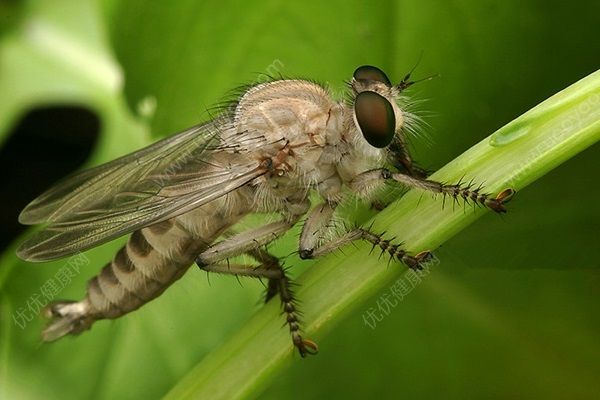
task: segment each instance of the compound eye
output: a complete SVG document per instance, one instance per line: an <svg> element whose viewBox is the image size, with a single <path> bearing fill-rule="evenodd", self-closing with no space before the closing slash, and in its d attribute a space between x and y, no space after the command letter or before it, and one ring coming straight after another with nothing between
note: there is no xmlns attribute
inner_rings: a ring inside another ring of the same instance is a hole
<svg viewBox="0 0 600 400"><path fill-rule="evenodd" d="M387 99L377 93L370 91L367 91L357 94L354 104L354 108L356 120L363 135L367 142L374 147L383 148L389 145L393 139L395 134L396 121L393 107Z"/></svg>
<svg viewBox="0 0 600 400"><path fill-rule="evenodd" d="M366 65L360 67L356 69L353 75L354 79L361 81L367 80L376 81L383 83L387 86L391 88L391 82L383 71L378 68L373 66Z"/></svg>

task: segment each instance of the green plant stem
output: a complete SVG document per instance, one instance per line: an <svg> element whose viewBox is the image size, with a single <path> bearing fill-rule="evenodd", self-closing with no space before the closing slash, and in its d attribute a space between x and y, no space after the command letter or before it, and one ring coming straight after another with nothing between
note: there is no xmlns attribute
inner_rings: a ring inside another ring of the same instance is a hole
<svg viewBox="0 0 600 400"><path fill-rule="evenodd" d="M486 191L494 193L509 187L518 191L600 139L600 71L597 71L537 106L476 145L435 173L431 179L447 182L473 179L477 183L485 183ZM311 362L292 356L293 350L287 329L282 329L282 320L278 302L272 301L260 310L233 336L199 363L167 394L167 398L239 399L255 396L284 365L292 362ZM318 340L333 323L358 306L371 295L394 281L402 268L385 268L385 262L369 255L370 246L362 243L344 250L344 255L333 255L317 262L297 280L300 286L296 294L303 302L305 336ZM476 208L472 211L454 210L450 203L441 208L441 199L411 191L377 215L372 222L375 231L387 231L386 236L398 238L404 242L404 248L416 251L436 248L482 215L486 210ZM323 356L327 355L327 349L322 349Z"/></svg>

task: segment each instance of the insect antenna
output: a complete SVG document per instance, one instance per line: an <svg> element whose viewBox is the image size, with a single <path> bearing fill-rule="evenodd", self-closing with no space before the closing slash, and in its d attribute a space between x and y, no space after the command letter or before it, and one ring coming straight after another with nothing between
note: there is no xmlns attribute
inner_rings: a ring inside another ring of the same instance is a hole
<svg viewBox="0 0 600 400"><path fill-rule="evenodd" d="M441 76L439 73L436 73L420 79L412 81L408 81L404 79L395 87L401 92L403 91L414 84L426 81L432 80Z"/></svg>
<svg viewBox="0 0 600 400"><path fill-rule="evenodd" d="M440 76L439 74L434 74L424 78L416 80L411 80L411 76L412 74L420 63L423 57L423 52L422 50L417 61L410 71L406 74L399 84L395 86L400 93L406 89L416 83L427 81Z"/></svg>

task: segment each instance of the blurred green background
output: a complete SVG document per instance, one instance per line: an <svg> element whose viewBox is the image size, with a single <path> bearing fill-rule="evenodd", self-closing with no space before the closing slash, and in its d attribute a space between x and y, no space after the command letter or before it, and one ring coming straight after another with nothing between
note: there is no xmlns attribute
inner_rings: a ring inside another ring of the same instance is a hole
<svg viewBox="0 0 600 400"><path fill-rule="evenodd" d="M196 363L238 329L260 304L261 284L224 277L207 278L194 268L155 302L120 320L95 324L93 331L46 346L38 340L43 323L37 316L19 327L20 317L43 300L42 287L65 267L67 260L35 265L16 260L13 229L19 207L72 168L103 162L210 117L207 109L227 97L227 91L242 84L262 80L268 74L310 78L327 84L339 95L357 65L376 64L398 82L423 54L414 76L442 75L410 90L426 123L412 145L415 158L425 167L435 170L518 115L600 67L600 3L581 1L398 1L297 3L278 1L248 2L180 0L176 2L55 0L9 1L0 1L0 166L7 185L0 188L3 207L2 237L12 240L0 260L0 399L155 398L162 396ZM381 398L595 398L600 392L600 322L597 311L600 295L600 209L598 201L599 146L595 145L518 194L505 217L488 214L435 252L442 263L373 329L364 324L363 311L377 306L381 293L363 304L320 341L321 354L306 360L295 358L290 369L277 372L260 399ZM85 253L90 262L58 289L55 297L78 299L84 295L85 282L111 258L121 241ZM284 255L296 238L291 233L276 252ZM306 266L296 265L295 276Z"/></svg>

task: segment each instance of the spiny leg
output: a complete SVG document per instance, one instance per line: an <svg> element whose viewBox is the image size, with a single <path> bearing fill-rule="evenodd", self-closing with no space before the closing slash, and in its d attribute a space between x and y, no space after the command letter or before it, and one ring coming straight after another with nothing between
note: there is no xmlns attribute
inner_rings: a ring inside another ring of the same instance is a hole
<svg viewBox="0 0 600 400"><path fill-rule="evenodd" d="M434 181L411 176L400 173L394 173L386 169L375 169L361 174L352 181L351 185L355 191L360 192L363 187L367 187L377 182L383 182L391 180L398 182L408 187L420 189L453 197L455 199L461 198L466 202L472 201L476 204L485 206L496 212L501 213L507 212L504 206L514 195L514 190L509 188L502 191L494 197L489 194L481 192L481 187L473 189L471 184L464 185L460 183L456 184L446 184Z"/></svg>
<svg viewBox="0 0 600 400"><path fill-rule="evenodd" d="M308 215L302 227L302 230L299 242L299 254L302 259L302 254L312 250L317 247L324 231L325 231L332 220L334 211L337 206L335 203L325 202L314 207Z"/></svg>
<svg viewBox="0 0 600 400"><path fill-rule="evenodd" d="M399 171L407 174L410 176L421 179L426 179L430 174L430 172L416 164L412 159L405 140L401 139L392 143L389 148L391 155L391 164ZM371 202L371 207L376 210L380 211L386 208L390 204L392 200L378 199Z"/></svg>
<svg viewBox="0 0 600 400"><path fill-rule="evenodd" d="M298 251L300 258L305 259L311 259L320 257L332 252L356 240L362 239L369 242L374 246L379 246L382 251L387 251L390 256L397 259L413 269L421 269L421 264L429 260L431 253L428 251L419 252L415 257L410 255L398 245L393 244L388 240L384 240L381 235L371 232L370 229L356 228L333 240L319 245L319 241L332 218L337 205L334 203L323 203L315 207L309 214L303 226Z"/></svg>
<svg viewBox="0 0 600 400"><path fill-rule="evenodd" d="M286 313L286 323L288 324L294 345L298 348L300 354L303 358L308 354L315 354L319 351L316 343L309 339L302 339L300 332L299 319L299 312L297 309L293 290L291 289L292 283L285 273L277 257L272 255L262 248L258 248L248 252L254 259L263 264L269 265L273 268L281 271L281 278L269 277L267 291L265 298L266 303L279 292L284 312Z"/></svg>
<svg viewBox="0 0 600 400"><path fill-rule="evenodd" d="M426 178L430 174L426 170L414 163L411 157L407 147L406 143L403 139L400 143L396 142L390 145L390 150L392 154L393 162L394 166L399 169L406 171L408 175L422 179Z"/></svg>
<svg viewBox="0 0 600 400"><path fill-rule="evenodd" d="M285 233L296 223L297 219L291 221L280 221L263 225L257 228L233 235L211 246L205 251L198 256L196 262L203 265L209 265L228 258L237 256L270 243Z"/></svg>
<svg viewBox="0 0 600 400"><path fill-rule="evenodd" d="M332 217L335 205L323 204L312 210L303 228L298 251L300 258L305 259L317 258L340 248L347 244L359 239L368 240L374 247L379 246L383 252L387 252L393 258L397 258L412 269L421 269L423 264L431 258L431 251L423 251L414 256L410 255L398 245L393 244L388 240L384 240L381 235L371 232L370 229L357 228L334 240L317 246L320 231L327 225L327 219ZM351 187L356 193L360 193L375 185L391 180L401 183L408 187L420 189L451 196L455 199L460 197L467 202L470 200L477 204L483 205L499 213L506 212L504 205L514 196L514 189L505 189L495 197L480 192L481 188L471 190L471 185L464 186L460 184L449 185L400 173L393 173L386 169L376 169L361 174L351 182Z"/></svg>
<svg viewBox="0 0 600 400"><path fill-rule="evenodd" d="M245 253L250 256L262 265L271 266L276 269L280 267L279 259L271 254L263 248L256 248ZM268 283L266 288L265 299L265 304L276 295L279 293L279 285L280 275L273 277L268 277Z"/></svg>
<svg viewBox="0 0 600 400"><path fill-rule="evenodd" d="M267 278L269 282L267 293L267 300L279 293L294 345L299 351L303 358L308 354L315 354L318 350L316 343L309 339L303 339L300 333L298 314L293 293L290 287L292 282L286 275L277 258L265 251L261 247L272 241L289 229L296 222L299 216L290 221L282 221L264 225L256 229L233 235L211 247L197 257L196 262L199 267L208 272L214 272L238 276L245 276L257 278ZM261 264L255 266L225 263L219 262L247 252Z"/></svg>
<svg viewBox="0 0 600 400"><path fill-rule="evenodd" d="M267 265L274 265L278 263L278 259L260 248L266 245L280 236L288 230L297 222L300 217L298 214L284 220L264 225L248 231L240 233L225 232L226 239L217 243L198 256L196 261L198 265L207 265L239 255L246 253L260 263ZM278 284L277 280L269 279L267 288L266 301L273 297L279 292Z"/></svg>
<svg viewBox="0 0 600 400"><path fill-rule="evenodd" d="M279 293L283 308L286 315L286 319L292 338L293 343L303 358L308 354L315 355L318 351L318 345L310 339L303 339L300 332L300 328L299 313L296 307L294 294L291 288L291 282L285 274L285 272L282 268L282 277L279 281Z"/></svg>
<svg viewBox="0 0 600 400"><path fill-rule="evenodd" d="M258 278L268 278L269 284L267 295L267 300L278 293L281 300L283 311L286 315L286 322L289 328L293 344L298 350L301 356L304 357L308 354L316 354L318 351L318 346L314 341L302 338L300 331L299 313L295 305L296 301L291 286L291 281L286 275L284 270L281 266L278 259L262 249L259 248L248 251L248 254L260 261L259 265L255 266L240 264L218 263L205 265L198 263L199 267L208 272L212 272L237 276L244 276Z"/></svg>
<svg viewBox="0 0 600 400"><path fill-rule="evenodd" d="M371 232L369 229L361 228L356 228L338 238L315 248L305 248L301 243L301 249L299 253L300 258L305 259L311 259L320 257L330 253L350 243L360 239L365 240L372 244L373 248L378 247L384 252L387 252L391 258L399 260L413 270L419 270L423 269L423 264L431 260L432 256L430 251L422 251L414 256L409 255L407 251L403 250L399 244L392 244L390 240L383 239L382 235Z"/></svg>

